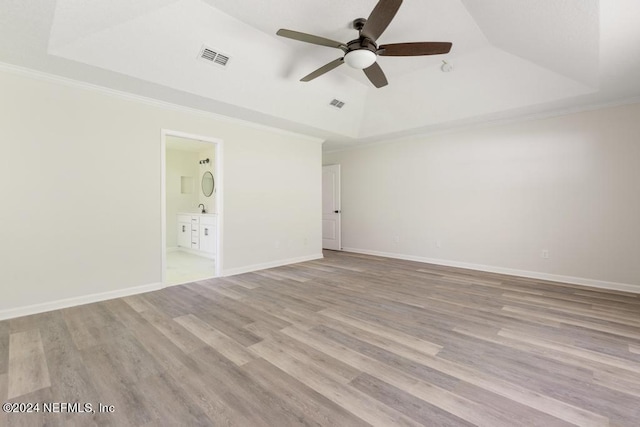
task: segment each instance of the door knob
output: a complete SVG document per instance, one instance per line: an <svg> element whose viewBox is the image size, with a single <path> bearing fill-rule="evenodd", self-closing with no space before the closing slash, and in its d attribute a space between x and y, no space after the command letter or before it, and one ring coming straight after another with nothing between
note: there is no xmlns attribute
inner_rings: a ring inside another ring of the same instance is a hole
<svg viewBox="0 0 640 427"><path fill-rule="evenodd" d="M334 213L341 213L341 211L339 210L335 210Z"/></svg>

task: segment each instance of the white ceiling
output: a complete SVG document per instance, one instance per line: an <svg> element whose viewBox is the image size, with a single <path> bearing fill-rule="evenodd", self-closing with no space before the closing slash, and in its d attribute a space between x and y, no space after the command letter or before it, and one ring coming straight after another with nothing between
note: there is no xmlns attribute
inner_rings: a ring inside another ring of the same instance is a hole
<svg viewBox="0 0 640 427"><path fill-rule="evenodd" d="M239 1L219 0L0 0L0 61L179 104L328 139L324 149L333 149L492 120L513 118L625 101L640 95L640 27L635 20L640 14L640 3L635 0L601 1L589 0L406 0L386 32L379 38L379 44L415 41L452 41L454 47L449 55L411 58L379 57L379 63L389 79L389 86L376 90L360 72L345 65L307 84L298 79L342 54L340 50L307 44L275 36L278 28L287 28L346 42L358 35L349 25L353 19L368 16L377 0L322 0ZM232 57L227 68L215 67L196 58L203 43ZM439 71L443 58L455 67L451 74ZM334 97L347 103L340 111L328 106Z"/></svg>

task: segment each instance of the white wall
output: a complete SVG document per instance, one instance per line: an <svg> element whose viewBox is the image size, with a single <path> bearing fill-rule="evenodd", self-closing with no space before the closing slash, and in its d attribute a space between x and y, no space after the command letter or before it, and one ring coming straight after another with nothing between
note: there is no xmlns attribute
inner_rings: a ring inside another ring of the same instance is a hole
<svg viewBox="0 0 640 427"><path fill-rule="evenodd" d="M198 153L173 149L168 149L166 153L166 244L167 248L173 248L177 247L177 214L181 212L196 212L198 204L200 203L200 178L199 157ZM190 177L192 180L192 187L188 193L182 193L182 177Z"/></svg>
<svg viewBox="0 0 640 427"><path fill-rule="evenodd" d="M613 283L640 286L640 105L636 104L558 117L418 138L348 151L324 154L324 164L340 163L342 167L343 246L350 250L379 253L497 271L510 271L534 276L607 286ZM541 250L549 250L549 259L541 258Z"/></svg>
<svg viewBox="0 0 640 427"><path fill-rule="evenodd" d="M157 286L161 279L161 129L167 129L224 140L224 176L223 273L265 265L321 256L321 144L301 136L264 129L189 111L181 110L12 72L3 69L0 73L0 191L2 198L0 216L0 247L1 279L0 318L56 307L51 302L68 299L67 303L134 292L147 285ZM286 243L274 251L276 240Z"/></svg>

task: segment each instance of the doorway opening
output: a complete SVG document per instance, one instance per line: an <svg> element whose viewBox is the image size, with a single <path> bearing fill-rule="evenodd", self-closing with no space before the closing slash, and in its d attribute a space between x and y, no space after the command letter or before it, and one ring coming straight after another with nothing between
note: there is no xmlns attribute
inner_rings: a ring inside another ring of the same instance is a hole
<svg viewBox="0 0 640 427"><path fill-rule="evenodd" d="M222 269L222 220L223 216L222 201L222 141L218 139L162 129L161 141L162 173L161 183L162 205L162 281L165 286L169 286L218 277Z"/></svg>

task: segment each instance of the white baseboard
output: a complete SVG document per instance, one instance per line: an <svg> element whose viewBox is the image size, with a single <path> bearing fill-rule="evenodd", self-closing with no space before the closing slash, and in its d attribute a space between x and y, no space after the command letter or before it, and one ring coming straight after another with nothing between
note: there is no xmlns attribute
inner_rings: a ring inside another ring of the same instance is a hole
<svg viewBox="0 0 640 427"><path fill-rule="evenodd" d="M169 253L176 252L181 248L177 247L167 247L166 252Z"/></svg>
<svg viewBox="0 0 640 427"><path fill-rule="evenodd" d="M161 283L150 284L112 291L75 297L26 306L9 309L0 310L0 320L4 320L56 310L76 306L118 298L138 294L149 292L161 289L164 287Z"/></svg>
<svg viewBox="0 0 640 427"><path fill-rule="evenodd" d="M323 258L323 254L322 253L318 254L294 258L279 260L271 262L251 265L237 268L227 269L222 272L222 277L230 276L271 268L314 260L321 259Z"/></svg>
<svg viewBox="0 0 640 427"><path fill-rule="evenodd" d="M640 285L636 285L545 273L454 261L422 257L354 248L343 248L343 251L425 263L476 270L555 282L574 284L598 288L636 293L640 293ZM0 321L30 315L91 303L159 290L164 287L162 283L155 283L146 285L106 292L64 299L55 301L8 309L0 310ZM308 261L322 259L324 255L319 254L287 259L224 270L222 276L229 276Z"/></svg>
<svg viewBox="0 0 640 427"><path fill-rule="evenodd" d="M384 257L439 265L509 275L555 282L566 283L604 289L636 293L640 293L640 285L627 284L623 283L603 281L599 280L538 272L477 264L416 256L354 248L343 248L343 251Z"/></svg>
<svg viewBox="0 0 640 427"><path fill-rule="evenodd" d="M165 287L161 282L145 285L106 292L75 297L48 302L15 308L0 310L0 321L30 315L86 304L124 297L163 289ZM322 253L314 255L287 259L226 270L223 272L223 276L228 276L292 264L324 258Z"/></svg>

